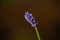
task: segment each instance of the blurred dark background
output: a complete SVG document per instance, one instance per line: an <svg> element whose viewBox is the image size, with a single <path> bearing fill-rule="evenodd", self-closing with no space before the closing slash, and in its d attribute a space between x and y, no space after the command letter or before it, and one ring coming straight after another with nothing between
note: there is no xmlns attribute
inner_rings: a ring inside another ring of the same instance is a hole
<svg viewBox="0 0 60 40"><path fill-rule="evenodd" d="M58 0L0 0L0 40L37 40L36 34L34 28L30 26L32 25L28 24L24 18L24 14L27 10L28 11L33 14L34 18L35 17L39 24L37 27L38 27L40 35L42 39L43 40L60 40L60 1Z"/></svg>

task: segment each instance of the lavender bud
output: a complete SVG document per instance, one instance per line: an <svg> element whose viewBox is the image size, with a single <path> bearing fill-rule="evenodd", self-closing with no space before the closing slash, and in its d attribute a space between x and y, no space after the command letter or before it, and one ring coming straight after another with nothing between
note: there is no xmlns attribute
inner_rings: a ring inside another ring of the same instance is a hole
<svg viewBox="0 0 60 40"><path fill-rule="evenodd" d="M26 20L26 21L30 23L32 27L35 27L38 23L34 20L36 19L32 16L33 15L28 12L26 12L24 16Z"/></svg>

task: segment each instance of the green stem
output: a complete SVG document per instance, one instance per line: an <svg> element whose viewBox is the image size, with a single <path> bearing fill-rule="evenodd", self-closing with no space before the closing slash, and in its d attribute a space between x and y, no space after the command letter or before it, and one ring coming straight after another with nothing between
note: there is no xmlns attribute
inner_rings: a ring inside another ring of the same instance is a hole
<svg viewBox="0 0 60 40"><path fill-rule="evenodd" d="M36 27L34 27L35 29L38 40L41 40L38 30L38 28Z"/></svg>

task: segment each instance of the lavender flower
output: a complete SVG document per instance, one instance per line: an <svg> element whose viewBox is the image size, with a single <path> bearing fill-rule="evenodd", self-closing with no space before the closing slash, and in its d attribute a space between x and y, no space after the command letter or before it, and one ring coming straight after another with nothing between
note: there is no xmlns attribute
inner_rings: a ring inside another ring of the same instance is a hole
<svg viewBox="0 0 60 40"><path fill-rule="evenodd" d="M28 12L26 12L24 16L26 20L26 21L30 23L32 27L35 27L37 24L37 22L36 22L34 17L32 16L33 15Z"/></svg>

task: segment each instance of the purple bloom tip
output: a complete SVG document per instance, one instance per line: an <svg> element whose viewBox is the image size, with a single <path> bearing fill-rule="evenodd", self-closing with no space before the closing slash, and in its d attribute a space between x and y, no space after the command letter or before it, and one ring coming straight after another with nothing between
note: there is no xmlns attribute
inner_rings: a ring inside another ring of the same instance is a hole
<svg viewBox="0 0 60 40"><path fill-rule="evenodd" d="M32 16L33 15L28 12L26 12L24 16L26 20L26 21L30 23L32 27L35 27L38 23L34 20L36 19Z"/></svg>

